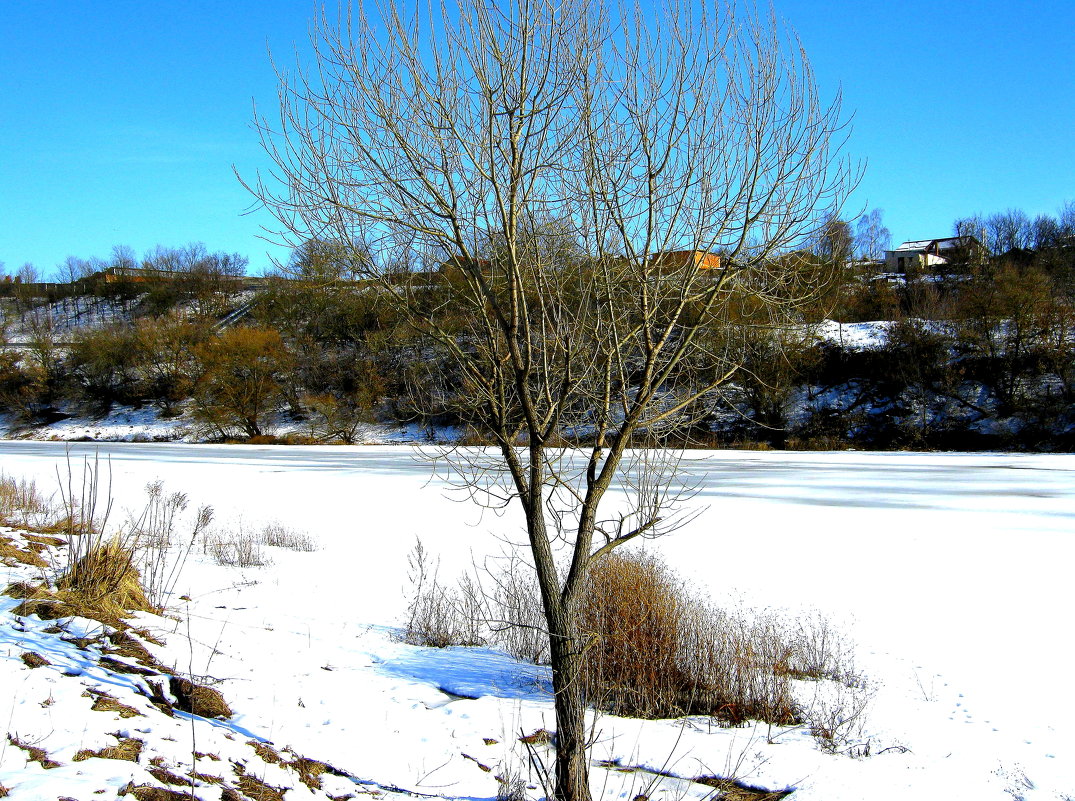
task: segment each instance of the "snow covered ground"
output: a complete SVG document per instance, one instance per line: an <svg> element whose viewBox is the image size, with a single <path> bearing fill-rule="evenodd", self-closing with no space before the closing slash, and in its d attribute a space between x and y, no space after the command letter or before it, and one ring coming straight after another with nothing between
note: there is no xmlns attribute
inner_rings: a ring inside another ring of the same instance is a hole
<svg viewBox="0 0 1075 801"><path fill-rule="evenodd" d="M1 715L9 733L46 750L61 767L45 771L9 742L0 753L0 781L13 799L92 798L144 779L151 753L177 771L199 753L195 767L204 774L236 764L294 798L406 792L469 799L496 797L498 773L526 770L518 733L554 727L543 671L485 649L428 650L402 644L392 635L405 610L407 553L420 536L447 576L520 538L517 515L483 515L448 489L410 449L396 446L296 447L78 443L68 446L76 469L83 455L97 453L110 470L118 511L141 508L144 484L155 479L217 509L217 529L256 528L271 520L308 534L320 545L313 553L267 548L273 564L259 568L221 568L196 549L181 579L170 616L138 619L164 646L146 645L160 661L215 680L236 714L229 722L152 716L136 676L107 674L45 631L51 622L10 616L15 600L0 597ZM692 504L705 510L685 528L650 545L691 581L699 595L729 606L826 615L850 632L873 700L859 743L870 742L871 757L825 754L805 729L721 728L702 720L642 722L602 716L593 757L689 777L720 774L772 789L794 788L793 799L1075 799L1075 699L1071 690L1070 571L1075 549L1075 457L1050 455L719 452L690 452L683 468L700 486ZM712 788L675 779L596 768L593 790L610 798L703 798ZM53 488L68 459L62 443L0 442L0 470ZM252 741L327 762L338 770L319 795L294 781L294 773L256 757ZM114 733L147 741L140 761L72 760L77 750L115 744ZM83 691L104 689L145 716L119 720L90 709ZM18 657L24 651L40 652L53 664L31 670ZM24 577L25 568L0 568L0 584ZM213 801L221 791L206 783L197 794Z"/></svg>
<svg viewBox="0 0 1075 801"><path fill-rule="evenodd" d="M70 415L56 421L28 426L21 424L13 415L0 413L0 438L27 439L50 441L139 442L203 442L209 437L199 426L188 409L178 416L169 418L161 416L157 407L150 405L138 407L116 405L105 416L91 417L71 403L61 404L60 412ZM372 423L359 426L357 440L367 444L421 443L429 441L429 430L415 423ZM312 435L309 424L290 420L286 414L279 413L266 420L265 432L276 436L295 435ZM435 435L441 443L459 438L460 430L451 426L435 428Z"/></svg>

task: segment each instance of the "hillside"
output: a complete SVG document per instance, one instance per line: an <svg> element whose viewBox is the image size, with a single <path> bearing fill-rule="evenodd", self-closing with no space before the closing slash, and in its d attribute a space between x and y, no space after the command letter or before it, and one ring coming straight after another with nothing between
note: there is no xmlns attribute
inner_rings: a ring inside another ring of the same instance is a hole
<svg viewBox="0 0 1075 801"><path fill-rule="evenodd" d="M0 429L4 436L42 439L161 440L202 441L387 442L469 437L467 402L449 359L424 341L379 300L377 292L360 284L321 285L280 279L253 286L224 284L211 290L137 286L53 299L0 298L4 322L0 353ZM1065 451L1075 448L1075 358L1070 316L1062 300L1038 308L1000 304L979 318L961 318L955 314L976 299L963 282L961 307L948 291L945 316L915 317L889 306L889 321L836 323L829 319L768 330L734 325L711 334L742 366L729 382L687 411L670 436L693 445L821 449L845 448ZM881 284L859 284L844 306L867 312ZM1000 292L995 281L980 291Z"/></svg>

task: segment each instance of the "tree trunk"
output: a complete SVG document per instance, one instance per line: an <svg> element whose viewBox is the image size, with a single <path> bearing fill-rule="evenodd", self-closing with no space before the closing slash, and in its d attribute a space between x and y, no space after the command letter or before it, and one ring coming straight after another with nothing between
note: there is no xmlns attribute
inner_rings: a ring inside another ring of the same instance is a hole
<svg viewBox="0 0 1075 801"><path fill-rule="evenodd" d="M589 770L586 746L585 703L581 681L583 658L583 644L569 624L551 626L551 656L556 722L556 775L555 798L559 801L590 801Z"/></svg>

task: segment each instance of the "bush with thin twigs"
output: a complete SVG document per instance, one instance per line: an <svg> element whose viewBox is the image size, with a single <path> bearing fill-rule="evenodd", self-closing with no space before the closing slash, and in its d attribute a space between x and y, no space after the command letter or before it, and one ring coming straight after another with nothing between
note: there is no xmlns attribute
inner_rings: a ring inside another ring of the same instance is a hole
<svg viewBox="0 0 1075 801"><path fill-rule="evenodd" d="M198 509L189 535L181 542L175 542L177 519L188 506L187 496L180 492L166 493L160 480L146 485L147 502L141 514L129 520L129 535L135 549L146 597L155 609L162 610L171 595L195 543L212 519L213 509L204 505Z"/></svg>
<svg viewBox="0 0 1075 801"><path fill-rule="evenodd" d="M267 566L273 562L264 551L260 536L240 526L237 531L225 533L218 531L207 532L203 538L203 552L208 553L217 565L246 568Z"/></svg>
<svg viewBox="0 0 1075 801"><path fill-rule="evenodd" d="M490 638L500 648L516 659L539 664L548 664L550 659L548 634L535 572L528 565L513 557L509 557L508 561L495 570L485 569L492 587L482 596L487 602L486 620L491 631Z"/></svg>
<svg viewBox="0 0 1075 801"><path fill-rule="evenodd" d="M865 737L865 728L867 715L875 694L872 689L860 684L852 686L836 682L826 682L817 684L814 695L805 712L811 734L821 749L827 753L843 753L855 757L868 757L871 752L871 740Z"/></svg>
<svg viewBox="0 0 1075 801"><path fill-rule="evenodd" d="M0 524L12 526L24 527L33 523L42 524L52 512L52 505L40 494L33 481L19 480L0 472Z"/></svg>
<svg viewBox="0 0 1075 801"><path fill-rule="evenodd" d="M408 617L402 636L406 643L430 647L470 646L487 644L482 634L485 623L478 587L470 576L465 576L457 589L446 586L439 582L439 561L432 560L419 538L408 557L408 579L413 588Z"/></svg>
<svg viewBox="0 0 1075 801"><path fill-rule="evenodd" d="M262 542L266 545L301 552L313 552L318 550L318 542L307 534L287 527L274 521L264 526L261 535Z"/></svg>

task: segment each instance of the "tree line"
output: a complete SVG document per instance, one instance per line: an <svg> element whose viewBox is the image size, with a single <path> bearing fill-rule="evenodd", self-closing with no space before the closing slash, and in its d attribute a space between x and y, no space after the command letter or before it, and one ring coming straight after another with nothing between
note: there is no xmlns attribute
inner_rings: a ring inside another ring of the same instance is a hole
<svg viewBox="0 0 1075 801"><path fill-rule="evenodd" d="M713 446L927 448L1013 447L1049 450L1071 448L1072 405L1075 400L1075 235L1075 215L1069 202L1057 217L1031 219L1017 210L956 221L955 230L977 230L986 246L969 260L900 281L855 272L886 234L879 210L862 216L856 225L831 221L810 250L785 255L804 275L831 267L838 278L799 311L799 325L763 325L748 301L706 330L708 352L733 352L740 369L717 398L701 398L678 436L685 442ZM5 313L22 329L21 346L0 349L0 405L27 423L56 419L68 403L96 416L117 405L153 405L165 418L188 410L210 439L265 437L281 413L313 441L356 442L366 424L381 421L418 422L432 434L438 426L472 426L459 375L445 352L420 334L378 290L356 279L363 250L311 238L295 250L289 263L251 292L228 280L246 261L235 254L209 253L203 246L157 247L139 262L119 246L109 259L67 259L64 276L75 290L31 298L12 292ZM842 323L888 321L883 346L867 349L818 338L812 326L829 317ZM467 310L453 307L432 284L426 298L429 316L461 332ZM135 266L167 272L168 278L87 283L85 278L111 268ZM221 317L240 306L246 311L239 324L221 328ZM430 275L449 282L451 272L434 270ZM1014 241L1004 232L1023 231Z"/></svg>

